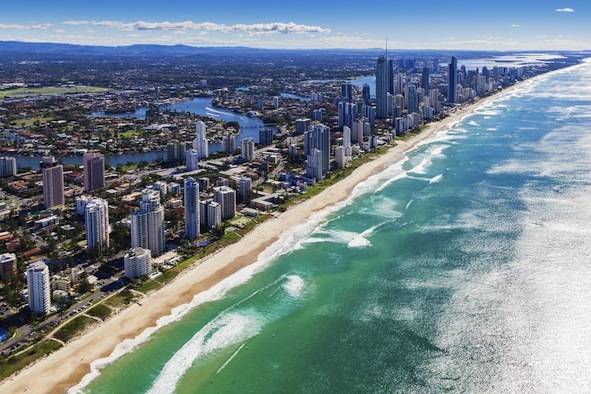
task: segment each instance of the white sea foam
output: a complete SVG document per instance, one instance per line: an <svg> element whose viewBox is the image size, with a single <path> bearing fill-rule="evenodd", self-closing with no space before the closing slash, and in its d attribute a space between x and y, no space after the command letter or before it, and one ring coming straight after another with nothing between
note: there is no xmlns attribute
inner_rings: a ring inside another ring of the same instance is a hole
<svg viewBox="0 0 591 394"><path fill-rule="evenodd" d="M164 366L148 393L149 394L166 394L173 393L178 383L187 370L192 366L195 360L213 352L231 345L242 342L256 335L263 325L264 319L254 313L234 312L221 315L207 324L182 346Z"/></svg>
<svg viewBox="0 0 591 394"><path fill-rule="evenodd" d="M298 275L293 274L287 276L286 280L283 285L283 289L287 292L287 294L293 298L297 298L301 296L305 286L305 281Z"/></svg>
<svg viewBox="0 0 591 394"><path fill-rule="evenodd" d="M476 127L480 126L480 124L473 120L471 120L468 122L466 123L472 126L476 126Z"/></svg>
<svg viewBox="0 0 591 394"><path fill-rule="evenodd" d="M439 174L430 179L429 182L431 184L440 182L443 177L443 174Z"/></svg>

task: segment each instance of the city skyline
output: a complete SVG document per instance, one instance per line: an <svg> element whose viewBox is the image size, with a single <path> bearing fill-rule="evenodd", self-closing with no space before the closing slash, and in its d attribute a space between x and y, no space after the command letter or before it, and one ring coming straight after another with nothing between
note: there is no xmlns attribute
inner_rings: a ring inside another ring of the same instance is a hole
<svg viewBox="0 0 591 394"><path fill-rule="evenodd" d="M304 48L381 48L388 37L390 47L397 49L554 50L581 50L591 48L591 31L586 22L591 14L591 6L583 1L538 1L535 6L501 0L492 6L463 1L446 4L429 0L420 8L404 3L391 4L382 0L374 0L352 11L355 6L329 1L320 5L307 0L293 4L277 4L264 0L252 2L247 8L235 1L226 2L223 6L208 4L196 4L173 0L163 7L151 1L141 3L133 1L122 4L111 1L78 4L70 0L47 3L36 1L25 1L4 6L0 22L0 41L51 42L96 45L158 44L170 45L179 44L197 46L238 46L293 49ZM240 12L227 13L231 8L238 8ZM437 12L426 12L427 8Z"/></svg>

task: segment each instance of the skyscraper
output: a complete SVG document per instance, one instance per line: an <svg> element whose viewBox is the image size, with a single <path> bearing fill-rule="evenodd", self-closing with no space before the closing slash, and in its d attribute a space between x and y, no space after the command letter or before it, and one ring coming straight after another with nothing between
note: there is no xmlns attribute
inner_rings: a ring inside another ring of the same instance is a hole
<svg viewBox="0 0 591 394"><path fill-rule="evenodd" d="M198 159L204 159L208 158L208 141L206 137L206 124L202 121L198 121L196 124L196 137L193 142L193 147L198 153Z"/></svg>
<svg viewBox="0 0 591 394"><path fill-rule="evenodd" d="M184 192L185 226L185 236L187 239L194 240L198 238L200 233L199 206L199 185L191 176L184 179Z"/></svg>
<svg viewBox="0 0 591 394"><path fill-rule="evenodd" d="M250 178L246 177L241 177L239 181L239 189L238 187L240 199L244 203L249 203L251 199L252 189L252 181Z"/></svg>
<svg viewBox="0 0 591 394"><path fill-rule="evenodd" d="M221 205L221 219L226 220L234 217L236 210L236 192L231 188L227 186L220 186L214 188L214 201Z"/></svg>
<svg viewBox="0 0 591 394"><path fill-rule="evenodd" d="M350 103L354 102L353 101L353 93L352 84L348 82L341 84L341 100Z"/></svg>
<svg viewBox="0 0 591 394"><path fill-rule="evenodd" d="M387 95L390 90L390 77L391 73L389 70L389 64L390 64L387 60L386 56L383 55L378 58L376 66L376 104L377 110L376 117L383 119L387 117L388 110L387 107Z"/></svg>
<svg viewBox="0 0 591 394"><path fill-rule="evenodd" d="M154 256L160 255L165 249L164 209L160 202L160 195L158 191L145 189L141 200L139 209L132 213L131 218L131 248L139 247L150 250Z"/></svg>
<svg viewBox="0 0 591 394"><path fill-rule="evenodd" d="M48 313L51 306L50 293L50 283L49 270L46 264L39 260L38 262L30 264L27 268L28 306L32 313L38 315L43 315Z"/></svg>
<svg viewBox="0 0 591 394"><path fill-rule="evenodd" d="M241 158L246 161L253 161L255 156L255 144L253 139L251 138L245 138L241 140Z"/></svg>
<svg viewBox="0 0 591 394"><path fill-rule="evenodd" d="M364 84L362 88L362 93L363 103L367 105L370 104L371 100L370 86L368 84Z"/></svg>
<svg viewBox="0 0 591 394"><path fill-rule="evenodd" d="M408 87L408 113L418 113L419 107L419 103L417 89L415 85L411 83Z"/></svg>
<svg viewBox="0 0 591 394"><path fill-rule="evenodd" d="M105 187L105 179L104 174L105 170L104 166L105 162L104 155L98 152L88 152L83 155L84 177L84 187L86 192L88 192Z"/></svg>
<svg viewBox="0 0 591 394"><path fill-rule="evenodd" d="M312 149L307 156L307 160L306 175L311 178L316 179L314 180L319 181L323 179L324 172L323 169L323 154L321 150L317 149Z"/></svg>
<svg viewBox="0 0 591 394"><path fill-rule="evenodd" d="M222 144L225 152L232 155L235 153L236 149L236 138L234 134L230 132L227 133L222 136Z"/></svg>
<svg viewBox="0 0 591 394"><path fill-rule="evenodd" d="M330 168L330 153L331 149L330 142L330 129L322 124L318 124L304 134L304 152L308 157L314 149L320 150L322 157L322 167L321 169L322 175L326 174Z"/></svg>
<svg viewBox="0 0 591 394"><path fill-rule="evenodd" d="M85 207L85 223L86 229L87 249L99 251L103 250L109 247L109 231L110 233L109 222L108 205L107 201L96 197L88 202Z"/></svg>
<svg viewBox="0 0 591 394"><path fill-rule="evenodd" d="M53 156L47 156L42 158L41 167L42 171L44 204L46 208L51 208L55 206L59 206L65 204L64 191L63 166L57 164Z"/></svg>
<svg viewBox="0 0 591 394"><path fill-rule="evenodd" d="M262 128L259 132L259 145L262 146L268 146L272 144L273 142L273 130L268 127L264 127L266 128Z"/></svg>
<svg viewBox="0 0 591 394"><path fill-rule="evenodd" d="M343 130L342 141L342 145L346 156L351 156L352 152L351 151L351 128L347 127L344 127Z"/></svg>
<svg viewBox="0 0 591 394"><path fill-rule="evenodd" d="M448 103L456 103L458 98L457 93L457 82L458 84L457 77L457 61L456 57L452 57L450 62L448 66L448 94L447 99Z"/></svg>
<svg viewBox="0 0 591 394"><path fill-rule="evenodd" d="M16 159L15 157L0 157L0 177L6 177L15 176L17 172L17 168Z"/></svg>
<svg viewBox="0 0 591 394"><path fill-rule="evenodd" d="M422 70L422 87L426 95L427 94L428 94L430 87L430 71L429 67L424 66Z"/></svg>
<svg viewBox="0 0 591 394"><path fill-rule="evenodd" d="M194 171L198 169L199 167L199 152L195 149L191 149L187 151L186 156L186 165L187 171Z"/></svg>

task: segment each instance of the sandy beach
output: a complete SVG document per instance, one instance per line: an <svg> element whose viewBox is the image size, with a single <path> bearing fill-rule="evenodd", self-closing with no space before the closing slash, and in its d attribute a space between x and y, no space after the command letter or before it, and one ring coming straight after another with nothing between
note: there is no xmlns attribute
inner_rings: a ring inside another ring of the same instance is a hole
<svg viewBox="0 0 591 394"><path fill-rule="evenodd" d="M0 393L62 393L80 381L90 370L90 362L109 356L115 347L124 340L137 336L147 328L154 325L159 318L168 314L174 307L191 301L195 295L207 289L242 268L256 261L257 256L280 237L281 233L305 221L311 214L348 198L356 185L400 160L413 148L439 131L444 130L481 106L521 86L521 82L500 92L459 109L452 115L440 121L430 124L419 134L405 141L400 140L397 145L376 159L359 167L349 176L315 196L291 208L277 217L264 222L238 242L229 246L182 273L171 283L140 300L141 305L135 304L68 344L63 348L25 369L16 375L0 384Z"/></svg>

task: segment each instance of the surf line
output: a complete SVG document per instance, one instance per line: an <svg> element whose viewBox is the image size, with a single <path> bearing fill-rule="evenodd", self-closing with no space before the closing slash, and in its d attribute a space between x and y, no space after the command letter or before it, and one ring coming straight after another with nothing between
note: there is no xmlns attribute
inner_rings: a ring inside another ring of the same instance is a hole
<svg viewBox="0 0 591 394"><path fill-rule="evenodd" d="M237 355L244 347L246 344L246 342L245 342L236 349L231 355L216 371L216 375L220 373Z"/></svg>

